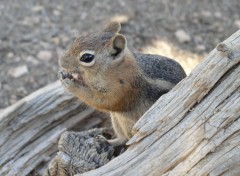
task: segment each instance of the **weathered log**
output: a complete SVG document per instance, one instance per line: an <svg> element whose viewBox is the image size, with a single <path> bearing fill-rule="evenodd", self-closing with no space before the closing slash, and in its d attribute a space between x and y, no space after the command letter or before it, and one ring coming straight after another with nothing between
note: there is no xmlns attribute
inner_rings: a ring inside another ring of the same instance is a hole
<svg viewBox="0 0 240 176"><path fill-rule="evenodd" d="M83 174L84 175L184 175L240 175L240 80L240 30L225 41L217 46L191 74L167 94L161 97L144 115L137 123L133 129L136 133L128 143L130 145L127 151L107 164L100 168ZM65 92L58 82L36 92L3 111L0 117L0 175L26 175L41 163L49 160L51 155L56 152L56 142L62 132L83 121L86 117L91 122L89 127L100 122L102 119L92 115L93 110L83 105L75 98Z"/></svg>
<svg viewBox="0 0 240 176"><path fill-rule="evenodd" d="M127 151L107 164L100 168L80 175L89 176L110 175L114 176L118 175L131 176L136 175L141 176L150 175L181 176L190 175L194 176L207 175L229 175L240 176L240 29L225 41L217 46L193 71L189 76L182 81L169 92L161 97L143 116L134 126L135 135L128 142L129 147Z"/></svg>
<svg viewBox="0 0 240 176"><path fill-rule="evenodd" d="M28 96L1 112L0 117L0 176L25 176L40 165L46 164L57 151L57 142L60 136L64 131L69 130L74 127L78 128L80 130L91 128L104 120L104 116L100 115L64 90L59 82L56 82L39 90Z"/></svg>

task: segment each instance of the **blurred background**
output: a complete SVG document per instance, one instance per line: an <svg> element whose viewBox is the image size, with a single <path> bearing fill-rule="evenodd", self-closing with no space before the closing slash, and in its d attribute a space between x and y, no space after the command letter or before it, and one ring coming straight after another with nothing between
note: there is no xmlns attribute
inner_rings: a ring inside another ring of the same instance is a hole
<svg viewBox="0 0 240 176"><path fill-rule="evenodd" d="M188 73L203 59L205 55L211 51L218 43L225 39L240 28L240 0L161 0L103 0L99 1L79 0L1 0L0 5L0 110L14 103L37 89L42 87L57 80L58 62L58 58L65 49L67 49L75 37L80 34L85 32L97 30L103 27L110 21L117 21L122 23L121 33L127 36L128 44L141 52L159 54L175 59L180 62Z"/></svg>

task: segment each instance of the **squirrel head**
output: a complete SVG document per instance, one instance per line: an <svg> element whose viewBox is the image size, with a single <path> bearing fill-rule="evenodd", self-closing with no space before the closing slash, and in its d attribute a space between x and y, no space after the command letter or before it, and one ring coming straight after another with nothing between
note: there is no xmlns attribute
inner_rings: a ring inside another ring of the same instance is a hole
<svg viewBox="0 0 240 176"><path fill-rule="evenodd" d="M127 43L126 38L122 35L118 33L121 29L121 25L116 22L111 22L103 29L99 32L93 33L89 33L81 36L75 39L75 40L72 44L69 49L59 60L59 65L63 68L70 71L79 70L88 72L89 71L94 70L102 68L115 67L115 65L124 60L125 52L127 47Z"/></svg>
<svg viewBox="0 0 240 176"><path fill-rule="evenodd" d="M92 105L99 101L106 101L106 105L113 104L111 105L117 104L117 101L121 99L126 95L124 91L124 87L126 87L126 91L128 91L130 86L130 81L126 80L133 77L133 73L134 71L133 66L135 61L131 55L127 46L127 41L125 37L119 33L121 26L118 22L111 22L104 28L98 32L94 33L91 33L77 37L70 47L66 52L59 60L59 64L71 77L75 82L79 88L77 93L75 92L72 94L77 94L78 97L89 104L97 108L97 105ZM110 103L109 97L112 96L114 97L117 93L119 97L115 97L115 103L113 102ZM99 105L104 106L104 102L99 102ZM122 92L119 95L118 92ZM95 102L89 102L90 100ZM104 109L108 109L106 106Z"/></svg>

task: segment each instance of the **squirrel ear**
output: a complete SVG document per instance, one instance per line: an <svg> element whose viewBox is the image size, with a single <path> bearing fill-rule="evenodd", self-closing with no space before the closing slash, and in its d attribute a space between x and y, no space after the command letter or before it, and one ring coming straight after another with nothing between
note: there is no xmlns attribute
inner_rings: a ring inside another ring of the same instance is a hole
<svg viewBox="0 0 240 176"><path fill-rule="evenodd" d="M112 41L112 44L113 50L111 54L113 55L111 56L116 56L122 52L125 48L126 46L126 42L127 42L125 37L123 35L119 34L118 34L115 36L114 37Z"/></svg>
<svg viewBox="0 0 240 176"><path fill-rule="evenodd" d="M121 27L120 23L116 22L111 22L102 30L105 32L109 32L118 33L120 31Z"/></svg>

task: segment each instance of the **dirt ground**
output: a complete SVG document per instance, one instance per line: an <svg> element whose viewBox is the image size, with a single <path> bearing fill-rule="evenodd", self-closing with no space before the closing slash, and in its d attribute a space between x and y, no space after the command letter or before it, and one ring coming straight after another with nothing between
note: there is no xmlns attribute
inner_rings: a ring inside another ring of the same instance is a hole
<svg viewBox="0 0 240 176"><path fill-rule="evenodd" d="M37 89L57 80L58 62L58 58L73 40L76 35L84 32L97 30L103 26L109 21L118 21L122 23L122 28L121 33L125 34L128 40L128 44L143 52L150 53L156 53L168 56L180 61L188 73L189 73L198 62L220 42L240 28L240 0L203 0L199 1L185 0L105 0L98 1L80 0L60 0L56 1L48 0L1 0L0 5L0 97L0 110L14 103Z"/></svg>

